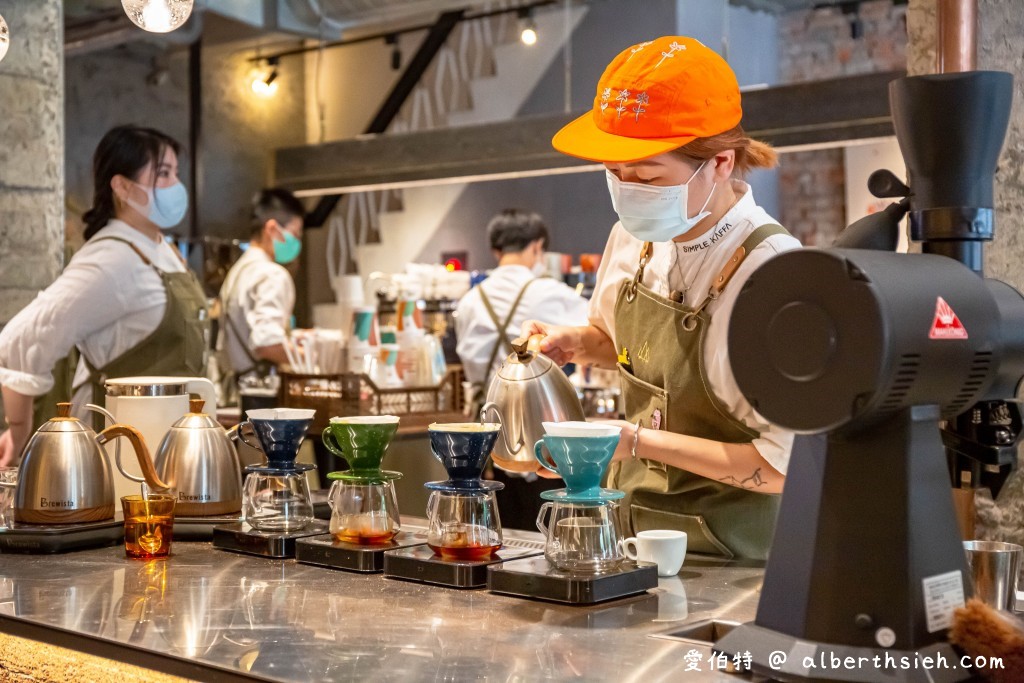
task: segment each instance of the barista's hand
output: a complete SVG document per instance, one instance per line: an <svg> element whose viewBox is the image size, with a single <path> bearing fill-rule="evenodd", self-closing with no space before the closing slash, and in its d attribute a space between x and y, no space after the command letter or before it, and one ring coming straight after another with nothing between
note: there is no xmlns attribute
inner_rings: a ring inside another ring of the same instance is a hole
<svg viewBox="0 0 1024 683"><path fill-rule="evenodd" d="M577 327L550 325L536 320L526 320L522 328L522 337L529 337L539 335L543 337L540 341L539 350L559 366L563 366L572 361L574 357L584 352L585 348L582 337L582 331L586 327Z"/></svg>

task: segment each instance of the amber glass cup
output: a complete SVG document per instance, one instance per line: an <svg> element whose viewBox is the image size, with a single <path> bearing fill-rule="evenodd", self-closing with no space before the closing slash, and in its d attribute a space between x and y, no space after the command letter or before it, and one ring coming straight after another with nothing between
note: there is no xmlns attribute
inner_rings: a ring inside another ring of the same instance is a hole
<svg viewBox="0 0 1024 683"><path fill-rule="evenodd" d="M125 549L128 557L141 559L166 558L170 552L174 516L175 496L168 494L150 494L144 498L139 495L121 497L125 528Z"/></svg>

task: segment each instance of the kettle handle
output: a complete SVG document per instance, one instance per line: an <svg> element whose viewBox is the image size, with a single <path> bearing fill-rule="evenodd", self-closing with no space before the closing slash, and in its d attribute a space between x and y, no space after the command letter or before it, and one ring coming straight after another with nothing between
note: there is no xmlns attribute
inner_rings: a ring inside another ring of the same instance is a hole
<svg viewBox="0 0 1024 683"><path fill-rule="evenodd" d="M525 445L521 434L514 447L510 447L507 438L503 419L500 410L494 402L488 402L480 409L480 418L481 422L486 422L486 414L489 410L493 410L500 428L499 431L500 437L508 454L513 454L520 450Z"/></svg>
<svg viewBox="0 0 1024 683"><path fill-rule="evenodd" d="M84 406L87 410L100 414L106 418L110 425L117 424L117 419L110 411L103 407L96 404L89 403ZM119 471L124 471L121 461L121 442L119 439L115 444L114 460Z"/></svg>
<svg viewBox="0 0 1024 683"><path fill-rule="evenodd" d="M132 445L144 476L140 478L126 472L118 460L118 467L122 474L132 480L140 483L145 482L153 489L163 491L170 489L159 477L154 467L141 433L136 429L128 425L116 424L97 434L96 440L101 446L118 437L126 437Z"/></svg>

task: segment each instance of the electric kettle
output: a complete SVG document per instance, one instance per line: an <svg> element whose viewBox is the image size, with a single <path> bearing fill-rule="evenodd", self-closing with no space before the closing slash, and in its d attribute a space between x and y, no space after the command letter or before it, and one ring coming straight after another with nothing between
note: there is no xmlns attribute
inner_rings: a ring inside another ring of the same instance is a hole
<svg viewBox="0 0 1024 683"><path fill-rule="evenodd" d="M232 440L237 432L237 427L225 431L212 416L203 413L204 400L189 400L190 412L176 421L163 439L154 458L156 473L176 494L176 514L202 516L228 514L241 511L242 479L240 462Z"/></svg>
<svg viewBox="0 0 1024 683"><path fill-rule="evenodd" d="M66 524L107 520L114 517L114 491L111 466L103 445L120 436L128 438L136 454L144 476L134 481L144 481L154 490L164 490L168 488L157 475L141 434L135 428L117 423L97 434L79 419L70 416L71 403L58 403L58 416L42 425L29 441L23 454L15 492L14 511L15 521L33 524ZM118 461L119 470L127 476Z"/></svg>
<svg viewBox="0 0 1024 683"><path fill-rule="evenodd" d="M512 342L513 352L505 360L488 387L486 401L480 412L481 421L495 421L501 424L501 437L496 444L492 455L495 465L505 470L515 472L533 472L542 468L534 455L532 444L544 437L543 422L581 421L585 419L581 403L575 389L563 371L552 361L538 351L530 348L528 339L517 339Z"/></svg>
<svg viewBox="0 0 1024 683"><path fill-rule="evenodd" d="M135 377L109 378L105 380L105 406L117 423L133 425L143 436L146 444L153 448L157 447L173 424L189 411L190 395L195 394L202 398L211 414L216 414L216 403L215 388L210 380L199 377L141 376ZM118 472L113 472L115 497L138 493L132 474L136 477L141 474L132 463L126 463L124 477Z"/></svg>

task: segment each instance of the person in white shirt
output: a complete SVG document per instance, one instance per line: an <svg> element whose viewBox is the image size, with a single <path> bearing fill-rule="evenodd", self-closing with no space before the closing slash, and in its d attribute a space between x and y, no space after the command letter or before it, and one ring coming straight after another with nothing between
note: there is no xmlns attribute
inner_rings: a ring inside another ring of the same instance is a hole
<svg viewBox="0 0 1024 683"><path fill-rule="evenodd" d="M103 381L108 377L151 375L193 376L205 374L208 321L205 293L180 256L165 240L162 230L177 226L188 210L188 194L178 178L179 143L159 131L135 126L118 126L107 133L100 142L93 158L94 196L92 208L84 215L86 242L55 282L22 310L0 331L0 373L5 417L9 427L0 437L0 466L19 456L36 425L54 412L56 400L73 400L75 415L85 418L81 408L87 402L103 403ZM72 388L55 381L55 367L76 347L81 354ZM45 395L49 399L33 407L33 398Z"/></svg>
<svg viewBox="0 0 1024 683"><path fill-rule="evenodd" d="M265 371L267 365L280 365L287 362L285 347L295 302L295 288L293 280L285 266L296 260L301 252L304 207L293 194L281 188L262 189L253 199L251 217L251 238L248 249L229 271L220 292L221 312L217 346L222 362L227 366L220 369L234 379L254 370Z"/></svg>
<svg viewBox="0 0 1024 683"><path fill-rule="evenodd" d="M564 153L604 164L611 201L620 219L609 236L591 303L589 325L577 327L527 322L522 334L544 334L539 349L560 364L572 361L619 369L626 420L606 484L627 493L620 507L624 527L633 533L653 529L678 529L688 533L688 549L697 553L763 559L770 548L779 495L785 479L794 434L769 424L752 408L738 388L729 363L729 353L759 353L758 349L729 349L727 338L730 315L743 284L761 263L800 244L757 205L742 175L751 169L773 167L777 157L771 148L746 136L741 126L741 95L733 72L721 57L691 37L667 36L628 47L611 62L600 79L592 111L567 125L553 138L553 146Z"/></svg>
<svg viewBox="0 0 1024 683"><path fill-rule="evenodd" d="M563 283L548 277L538 277L544 270L544 254L549 238L548 229L539 215L515 209L507 209L492 218L487 229L490 246L498 264L485 281L476 286L461 299L456 310L457 353L462 362L466 380L472 384L472 394L467 399L472 414L476 415L484 402L489 381L511 351L510 341L516 338L524 322L531 319L582 325L587 323L587 300ZM508 528L533 529L541 504L540 491L559 487L557 482L540 480L533 474L506 473L495 467L487 475L505 484L505 488L496 494L503 525Z"/></svg>
<svg viewBox="0 0 1024 683"><path fill-rule="evenodd" d="M456 310L457 353L462 363L466 380L485 393L490 378L511 350L510 341L516 338L524 322L529 319L570 324L585 324L587 320L587 301L567 285L552 278L538 277L544 270L544 254L549 238L548 229L539 215L515 209L508 209L493 217L487 229L490 246L498 264L485 281L473 288L460 300Z"/></svg>

